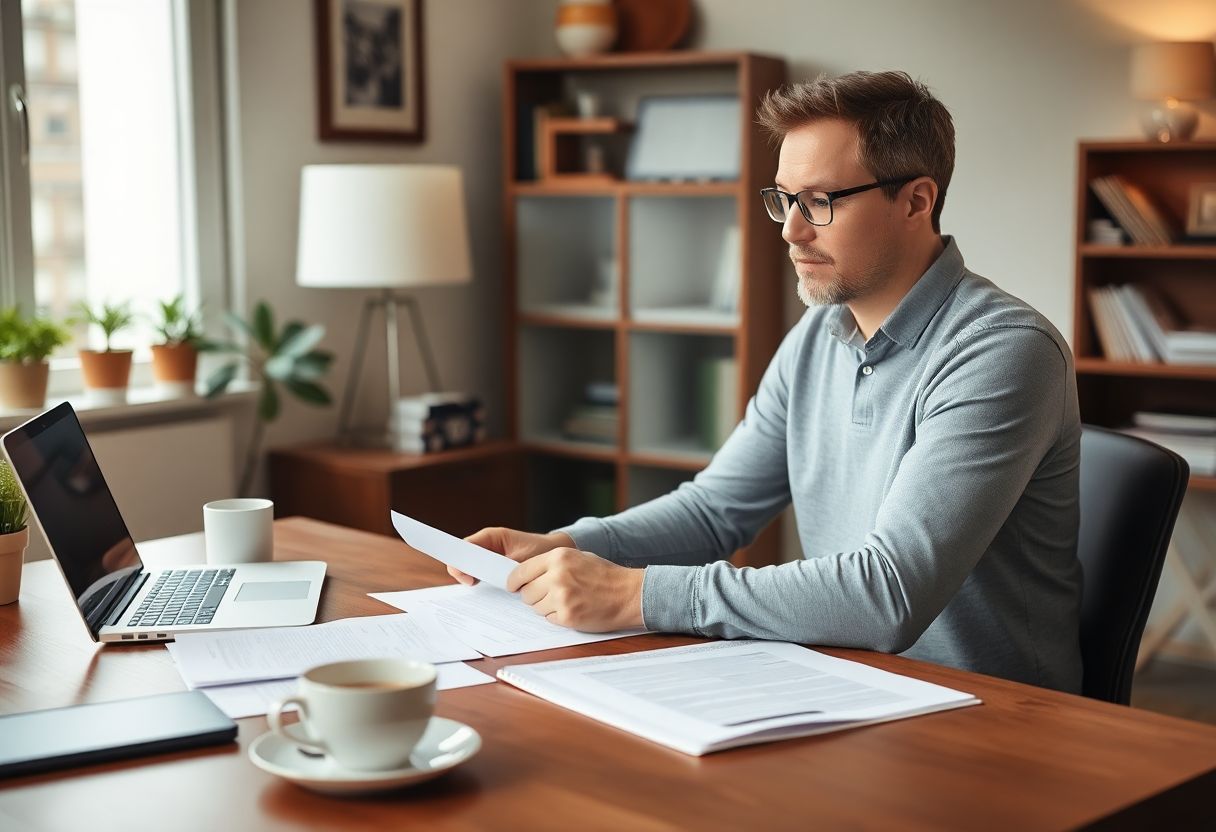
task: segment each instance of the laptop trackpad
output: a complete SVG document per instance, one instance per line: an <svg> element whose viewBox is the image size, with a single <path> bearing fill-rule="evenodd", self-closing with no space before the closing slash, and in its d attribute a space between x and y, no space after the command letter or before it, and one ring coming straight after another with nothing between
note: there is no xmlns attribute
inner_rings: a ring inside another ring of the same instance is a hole
<svg viewBox="0 0 1216 832"><path fill-rule="evenodd" d="M308 598L311 581L262 581L260 582L247 582L242 585L235 599L236 602L259 601L296 600Z"/></svg>

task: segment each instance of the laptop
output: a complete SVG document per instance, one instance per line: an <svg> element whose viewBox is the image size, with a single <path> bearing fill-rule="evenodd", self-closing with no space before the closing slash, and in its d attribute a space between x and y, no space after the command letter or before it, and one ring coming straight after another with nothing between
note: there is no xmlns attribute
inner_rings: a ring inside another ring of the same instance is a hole
<svg viewBox="0 0 1216 832"><path fill-rule="evenodd" d="M182 632L308 625L315 620L326 564L320 560L147 569L143 563L99 467L76 414L67 402L34 418L4 435L1 442L94 641L125 643L169 640Z"/></svg>

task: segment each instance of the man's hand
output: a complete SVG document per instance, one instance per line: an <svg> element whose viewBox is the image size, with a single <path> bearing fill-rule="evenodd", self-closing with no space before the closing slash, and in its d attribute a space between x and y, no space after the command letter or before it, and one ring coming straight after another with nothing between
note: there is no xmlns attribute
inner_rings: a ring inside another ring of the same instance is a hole
<svg viewBox="0 0 1216 832"><path fill-rule="evenodd" d="M491 527L480 530L464 539L469 542L503 555L513 560L521 562L540 554L562 547L572 547L574 543L570 536L564 533L540 534L529 533L501 527ZM449 574L459 582L470 586L477 583L477 579L453 567L448 567Z"/></svg>
<svg viewBox="0 0 1216 832"><path fill-rule="evenodd" d="M592 554L567 546L530 557L508 575L507 590L520 592L521 598L537 612L552 622L584 632L604 632L643 626L641 599L644 570L622 567Z"/></svg>

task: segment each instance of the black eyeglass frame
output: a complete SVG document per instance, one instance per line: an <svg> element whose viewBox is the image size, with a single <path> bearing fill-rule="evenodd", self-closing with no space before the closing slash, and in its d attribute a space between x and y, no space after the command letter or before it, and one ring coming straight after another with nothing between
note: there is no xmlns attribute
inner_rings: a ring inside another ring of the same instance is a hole
<svg viewBox="0 0 1216 832"><path fill-rule="evenodd" d="M834 219L834 202L838 199L889 185L902 185L921 177L921 174L876 181L868 184L834 191L821 191L814 189L808 189L792 194L775 187L761 189L760 193L763 199L769 194L775 194L784 197L788 208L796 204L801 214L809 224L819 227L830 225ZM828 222L818 223L811 219L809 210L802 202L802 194L817 193L827 197L829 214ZM768 210L767 199L765 199L766 211L774 222L785 223L785 219L776 219Z"/></svg>

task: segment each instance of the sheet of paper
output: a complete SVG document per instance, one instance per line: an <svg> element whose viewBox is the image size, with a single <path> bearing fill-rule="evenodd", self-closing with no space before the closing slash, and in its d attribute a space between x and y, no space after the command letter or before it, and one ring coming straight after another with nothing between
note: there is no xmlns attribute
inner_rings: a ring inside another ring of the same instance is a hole
<svg viewBox="0 0 1216 832"><path fill-rule="evenodd" d="M456 639L429 615L416 616L395 614L344 619L305 627L273 628L236 631L182 633L168 647L186 684L191 688L293 677L314 666L340 660L385 657L413 658L438 663L480 658L477 652Z"/></svg>
<svg viewBox="0 0 1216 832"><path fill-rule="evenodd" d="M271 703L297 693L297 677L287 679L218 686L201 689L203 693L230 718L234 719L267 714ZM494 683L496 679L461 662L437 665L437 690L445 690ZM293 704L287 710L297 710Z"/></svg>
<svg viewBox="0 0 1216 832"><path fill-rule="evenodd" d="M503 656L614 639L645 633L644 629L597 633L584 633L554 624L535 612L515 594L483 584L470 587L458 583L425 589L369 594L374 598L411 613L428 614L439 622L453 635L469 646L488 656Z"/></svg>
<svg viewBox="0 0 1216 832"><path fill-rule="evenodd" d="M690 754L699 754L743 744L813 734L980 703L969 694L825 655L790 643L743 640L717 642L636 653L512 666L500 669L499 678L556 704Z"/></svg>
<svg viewBox="0 0 1216 832"><path fill-rule="evenodd" d="M413 548L447 565L452 566L484 582L505 590L507 576L519 564L507 557L448 534L397 512L390 511L392 522L400 537Z"/></svg>

